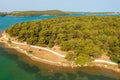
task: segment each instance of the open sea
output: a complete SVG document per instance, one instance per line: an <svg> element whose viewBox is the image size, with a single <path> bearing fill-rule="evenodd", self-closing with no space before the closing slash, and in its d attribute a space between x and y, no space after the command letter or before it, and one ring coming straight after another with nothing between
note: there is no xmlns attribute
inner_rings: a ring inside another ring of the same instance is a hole
<svg viewBox="0 0 120 80"><path fill-rule="evenodd" d="M71 68L67 68L59 67L54 66L42 63L38 63L34 61L32 61L29 57L25 56L24 55L20 53L15 50L6 48L5 49L4 44L0 43L0 80L116 80L120 80L120 79L118 79L118 75L120 78L120 73L115 73L115 72L104 69L99 68L95 67L79 68L75 69ZM43 19L54 18L58 16L35 16L23 17L7 16L3 16L5 17L0 17L0 31L2 31L14 24L16 23L29 21L34 20L38 20ZM78 15L74 14L71 16L84 16L82 15Z"/></svg>

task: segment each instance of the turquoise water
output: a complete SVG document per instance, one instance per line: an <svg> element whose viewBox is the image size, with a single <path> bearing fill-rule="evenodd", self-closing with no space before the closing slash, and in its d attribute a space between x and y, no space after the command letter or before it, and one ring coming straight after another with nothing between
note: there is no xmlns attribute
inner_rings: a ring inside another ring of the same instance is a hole
<svg viewBox="0 0 120 80"><path fill-rule="evenodd" d="M29 21L33 20L37 20L44 19L53 18L57 16L36 16L26 17L22 17L8 16L3 16L5 17L0 16L0 31L3 30L16 23Z"/></svg>
<svg viewBox="0 0 120 80"><path fill-rule="evenodd" d="M10 16L3 16L5 17L0 16L0 31L1 31L16 23L29 21L34 20L38 20L43 19L54 18L58 16L30 16L26 17L20 16L22 17ZM80 14L76 14L64 15L67 16L90 16L90 14L86 13L82 13ZM95 15L98 16L120 16L120 14L94 14L95 17Z"/></svg>
<svg viewBox="0 0 120 80"><path fill-rule="evenodd" d="M39 64L39 68L35 66L34 62L35 63L37 63L32 61L28 58L27 57L23 57L23 55L19 55L19 56L15 54L18 54L18 52L10 49L5 48L2 43L1 45L0 43L0 80L120 80L118 79L107 77L105 77L101 75L89 74L84 72L84 71L85 70L81 71L83 69L79 69L73 70L71 72L71 68L70 70L67 68L56 67L54 66L55 67L46 64L40 63ZM3 30L10 26L10 25L20 22L34 20L42 19L53 18L57 16L44 16L28 17L16 17L10 16L6 16L4 17L0 17L0 30ZM94 70L97 72L97 69ZM29 62L30 64L26 63ZM90 71L89 73L91 73ZM103 71L104 73L104 70Z"/></svg>
<svg viewBox="0 0 120 80"><path fill-rule="evenodd" d="M120 16L120 14L103 14L105 13L101 14L92 14L86 13L83 13L79 14L71 14L68 16Z"/></svg>

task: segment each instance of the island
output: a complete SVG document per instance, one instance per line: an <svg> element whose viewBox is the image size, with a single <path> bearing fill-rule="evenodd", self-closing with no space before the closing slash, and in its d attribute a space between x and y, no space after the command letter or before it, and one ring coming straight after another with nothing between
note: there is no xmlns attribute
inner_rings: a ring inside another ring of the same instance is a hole
<svg viewBox="0 0 120 80"><path fill-rule="evenodd" d="M0 16L23 16L21 17L26 16L49 16L47 15L56 16L66 16L67 14L67 16L75 14L74 15L88 16L97 16L95 15L100 16L104 16L102 15L107 16L112 16L110 15L115 16L119 16L120 14L120 12L74 12L68 11L54 10L50 10L38 11L32 10L34 11L30 10L32 11L19 11L5 12L0 12Z"/></svg>
<svg viewBox="0 0 120 80"><path fill-rule="evenodd" d="M62 16L66 15L71 14L70 12L66 12L58 10L46 10L44 11L20 11L6 12L0 12L0 16L39 16L44 15L45 16L49 15L53 15L56 16L54 15L60 16Z"/></svg>
<svg viewBox="0 0 120 80"><path fill-rule="evenodd" d="M67 16L65 17L60 17L49 19L34 21L33 21L18 23L5 30L2 34L0 41L8 44L9 47L14 48L24 53L29 56L33 60L41 61L46 63L53 64L61 66L70 66L74 67L87 66L93 66L95 65L109 68L120 72L120 42L120 17L118 16L89 16L73 17Z"/></svg>
<svg viewBox="0 0 120 80"><path fill-rule="evenodd" d="M6 16L8 14L5 12L0 12L0 16Z"/></svg>

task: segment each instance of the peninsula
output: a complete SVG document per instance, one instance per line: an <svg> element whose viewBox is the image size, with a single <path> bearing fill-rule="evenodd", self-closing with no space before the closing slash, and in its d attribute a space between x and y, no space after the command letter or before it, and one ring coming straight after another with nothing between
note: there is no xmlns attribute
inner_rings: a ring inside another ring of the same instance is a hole
<svg viewBox="0 0 120 80"><path fill-rule="evenodd" d="M116 67L118 71L119 71L117 67L119 66L120 58L120 52L119 54L120 46L120 30L119 32L120 26L119 21L120 17L114 17L110 16L106 17L89 16L85 16L83 17L60 17L52 19L43 20L20 23L16 24L5 30L5 31L2 35L1 42L3 42L6 40L10 47L18 49L20 51L25 53L33 59L35 59L48 63L57 64L55 65L72 66L85 66L97 64L110 65L114 66L113 69Z"/></svg>

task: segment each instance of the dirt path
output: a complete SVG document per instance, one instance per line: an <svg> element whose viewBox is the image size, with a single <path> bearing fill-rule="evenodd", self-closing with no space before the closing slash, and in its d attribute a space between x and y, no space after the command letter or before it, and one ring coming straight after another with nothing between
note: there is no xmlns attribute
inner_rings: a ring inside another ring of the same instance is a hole
<svg viewBox="0 0 120 80"><path fill-rule="evenodd" d="M31 45L29 45L31 47L44 50L48 51L60 57L63 57L64 59L65 55L61 55L60 53L54 51L43 47ZM12 43L22 45L27 45L29 44L23 43L22 43L14 41L11 40ZM7 36L5 35L2 37L7 40L9 40Z"/></svg>
<svg viewBox="0 0 120 80"><path fill-rule="evenodd" d="M94 62L101 63L105 63L113 65L118 65L118 64L113 62L104 60L96 59L95 58Z"/></svg>
<svg viewBox="0 0 120 80"><path fill-rule="evenodd" d="M63 57L64 59L65 55L61 55L61 53L56 52L47 48L41 47L39 46L29 45L31 47L44 50L48 51L60 57ZM109 61L101 59L96 59L92 62L99 63L104 63L112 65L118 65L118 64L111 61ZM26 45L26 46L29 44L17 42L15 41L11 41L12 43L22 45ZM4 39L9 40L7 36L6 37L6 33L3 37Z"/></svg>

